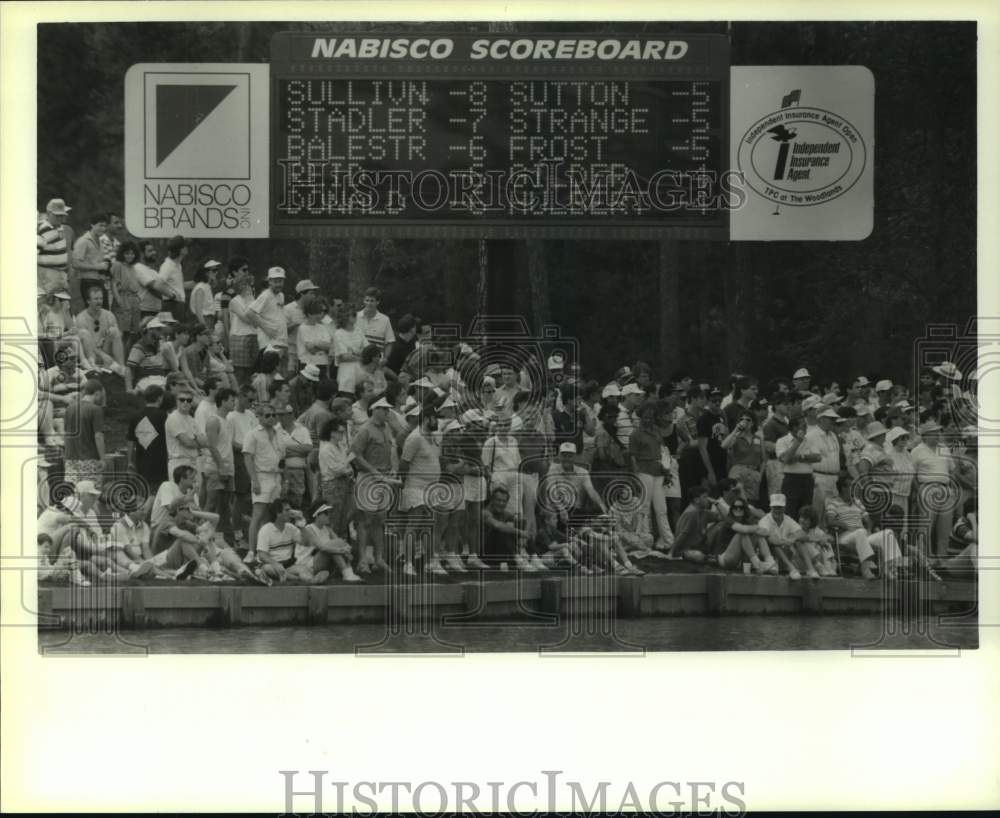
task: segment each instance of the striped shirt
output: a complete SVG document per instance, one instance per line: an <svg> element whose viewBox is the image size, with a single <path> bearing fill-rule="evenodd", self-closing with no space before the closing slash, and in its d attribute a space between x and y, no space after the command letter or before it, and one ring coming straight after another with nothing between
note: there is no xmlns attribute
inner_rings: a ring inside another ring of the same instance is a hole
<svg viewBox="0 0 1000 818"><path fill-rule="evenodd" d="M386 315L378 311L369 319L363 310L357 313L355 331L364 337L366 344L374 345L381 350L395 339L390 320Z"/></svg>
<svg viewBox="0 0 1000 818"><path fill-rule="evenodd" d="M66 237L63 228L54 226L44 216L38 224L37 233L37 265L47 268L65 272L68 266L68 249Z"/></svg>

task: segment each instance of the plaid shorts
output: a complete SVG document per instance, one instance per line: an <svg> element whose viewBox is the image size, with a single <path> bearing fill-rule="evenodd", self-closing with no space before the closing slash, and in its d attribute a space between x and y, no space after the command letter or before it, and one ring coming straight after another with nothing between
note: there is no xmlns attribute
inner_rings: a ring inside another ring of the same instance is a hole
<svg viewBox="0 0 1000 818"><path fill-rule="evenodd" d="M252 368L256 365L258 354L258 345L256 335L230 336L230 355L231 361L234 367L245 368Z"/></svg>

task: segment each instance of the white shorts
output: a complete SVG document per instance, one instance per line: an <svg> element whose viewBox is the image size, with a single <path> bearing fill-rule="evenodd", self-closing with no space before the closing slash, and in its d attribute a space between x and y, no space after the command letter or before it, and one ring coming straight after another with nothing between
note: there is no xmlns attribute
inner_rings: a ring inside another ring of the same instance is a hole
<svg viewBox="0 0 1000 818"><path fill-rule="evenodd" d="M260 489L260 493L252 493L252 503L269 503L279 498L281 493L282 485L281 475L276 473L258 473L257 477Z"/></svg>

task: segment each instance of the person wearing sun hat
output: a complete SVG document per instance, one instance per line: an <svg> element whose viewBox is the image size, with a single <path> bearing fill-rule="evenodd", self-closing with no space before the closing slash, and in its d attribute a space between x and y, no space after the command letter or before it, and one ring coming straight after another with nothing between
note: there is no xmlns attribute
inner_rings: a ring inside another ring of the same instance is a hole
<svg viewBox="0 0 1000 818"><path fill-rule="evenodd" d="M806 441L811 450L820 453L821 459L813 464L814 488L812 502L818 518L822 517L827 499L836 495L836 481L841 471L841 451L840 440L835 431L835 423L839 420L839 416L835 410L821 401L816 414L816 425L807 428Z"/></svg>
<svg viewBox="0 0 1000 818"><path fill-rule="evenodd" d="M937 421L930 419L921 424L917 429L922 441L910 451L916 477L919 511L926 521L925 528L928 543L936 556L945 556L947 552L955 507L957 500L955 482L953 478L954 464L952 457L940 445L942 428Z"/></svg>
<svg viewBox="0 0 1000 818"><path fill-rule="evenodd" d="M283 307L283 291L285 283L285 269L275 265L268 270L267 279L267 288L248 306L245 319L256 328L258 345L261 350L270 344L282 343L283 353L287 353L288 343L288 330Z"/></svg>

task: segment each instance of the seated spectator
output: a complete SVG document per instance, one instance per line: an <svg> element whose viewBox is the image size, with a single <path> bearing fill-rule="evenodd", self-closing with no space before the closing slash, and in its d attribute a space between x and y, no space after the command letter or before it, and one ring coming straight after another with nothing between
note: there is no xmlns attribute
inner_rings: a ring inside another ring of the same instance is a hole
<svg viewBox="0 0 1000 818"><path fill-rule="evenodd" d="M720 568L730 570L735 569L745 560L750 563L754 572L760 574L778 574L778 566L772 556L766 537L767 531L762 524L753 520L748 513L748 503L742 499L737 499L730 507L727 523L732 535L724 551L714 557Z"/></svg>
<svg viewBox="0 0 1000 818"><path fill-rule="evenodd" d="M303 548L301 534L298 528L291 522L293 509L289 502L283 499L276 499L269 506L272 521L262 525L256 535L256 555L259 563L258 574L276 582L284 582L289 578L288 571L308 552Z"/></svg>
<svg viewBox="0 0 1000 818"><path fill-rule="evenodd" d="M877 550L881 556L883 573L892 578L895 574L895 564L902 556L893 532L889 528L874 532L868 513L851 496L851 477L845 474L837 480L838 497L827 499L826 508L827 528L837 535L840 548L848 547L857 553L862 577L869 580L875 578L875 555Z"/></svg>
<svg viewBox="0 0 1000 818"><path fill-rule="evenodd" d="M151 531L145 520L152 504L151 499L144 503L135 502L128 506L120 518L111 527L106 555L110 562L126 572L128 578L137 579L155 573L155 568L152 562L151 539Z"/></svg>
<svg viewBox="0 0 1000 818"><path fill-rule="evenodd" d="M112 312L103 308L105 288L96 284L86 289L86 297L87 307L76 316L75 325L86 355L90 360L124 377L125 356L122 337L117 320Z"/></svg>
<svg viewBox="0 0 1000 818"><path fill-rule="evenodd" d="M799 524L803 532L811 563L820 577L829 577L837 575L838 569L832 544L834 538L818 527L818 519L814 509L810 506L804 506L800 511ZM803 561L805 568L808 574L808 565Z"/></svg>
<svg viewBox="0 0 1000 818"><path fill-rule="evenodd" d="M312 521L302 529L304 544L310 551L309 555L294 566L293 570L306 581L315 584L321 584L328 579L333 570L338 571L346 582L360 582L364 581L354 571L351 565L352 548L345 539L337 535L331 527L331 513L335 510L329 505L321 501L313 507L310 516Z"/></svg>
<svg viewBox="0 0 1000 818"><path fill-rule="evenodd" d="M672 560L685 559L695 562L704 562L707 545L706 534L711 504L707 489L702 484L691 487L689 494L689 504L679 518L674 543L667 557Z"/></svg>
<svg viewBox="0 0 1000 818"><path fill-rule="evenodd" d="M760 520L759 525L764 530L768 543L779 562L793 580L801 579L801 573L798 566L802 565L810 578L819 578L818 574L812 559L814 551L799 523L785 514L785 497L779 493L770 497L770 512ZM804 505L800 510L800 518L816 518L813 507Z"/></svg>

